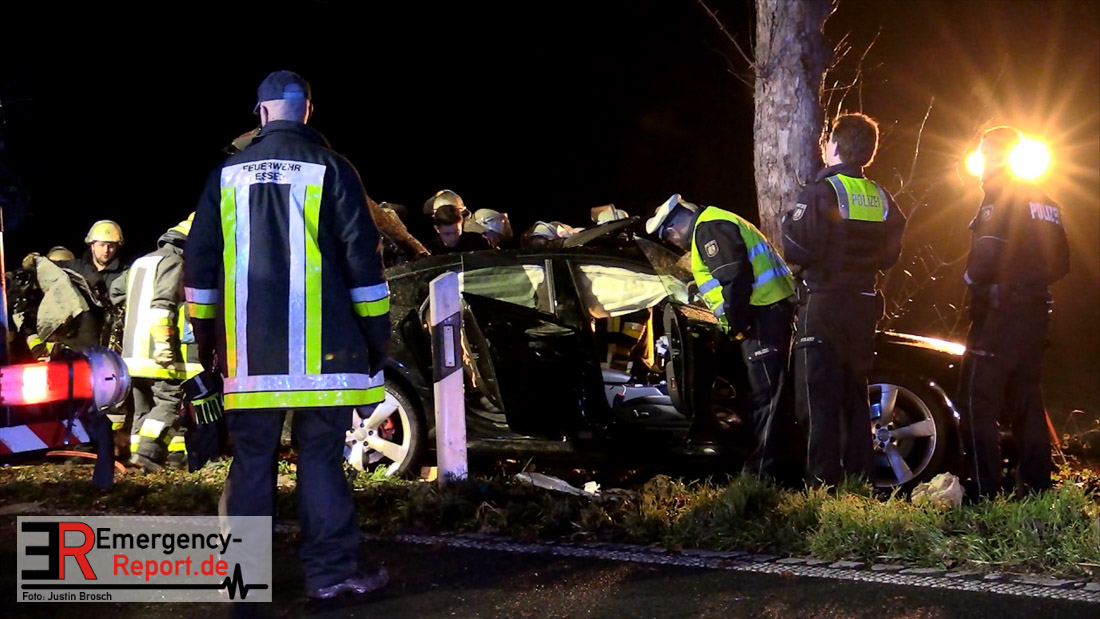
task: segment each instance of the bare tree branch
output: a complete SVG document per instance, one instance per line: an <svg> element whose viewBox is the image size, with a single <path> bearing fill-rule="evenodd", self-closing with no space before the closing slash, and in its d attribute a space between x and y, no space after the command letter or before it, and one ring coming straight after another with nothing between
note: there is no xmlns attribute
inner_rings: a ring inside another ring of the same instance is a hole
<svg viewBox="0 0 1100 619"><path fill-rule="evenodd" d="M906 187L913 179L920 151L923 133L927 122L933 107L935 97L932 97L926 111L919 128L908 178L902 180L902 188Z"/></svg>
<svg viewBox="0 0 1100 619"><path fill-rule="evenodd" d="M704 0L697 0L698 3L717 25L719 29L735 47L748 67L755 71L756 66L751 56L745 52L737 40L727 29L724 24L718 16L716 12L711 9Z"/></svg>

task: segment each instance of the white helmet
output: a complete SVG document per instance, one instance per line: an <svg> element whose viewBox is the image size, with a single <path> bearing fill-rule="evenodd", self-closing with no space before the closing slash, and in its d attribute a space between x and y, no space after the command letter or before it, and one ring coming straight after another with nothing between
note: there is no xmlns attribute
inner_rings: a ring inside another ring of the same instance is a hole
<svg viewBox="0 0 1100 619"><path fill-rule="evenodd" d="M607 205L609 207L599 211L594 221L599 225L615 221L626 219L629 217L629 213L624 210L616 208L614 205Z"/></svg>
<svg viewBox="0 0 1100 619"><path fill-rule="evenodd" d="M500 235L504 234L507 221L507 214L503 214L493 209L479 209L473 213L472 219L471 223L476 223L483 231L490 231Z"/></svg>
<svg viewBox="0 0 1100 619"><path fill-rule="evenodd" d="M465 218L469 213L461 197L456 193L448 189L444 189L437 192L425 202L423 209L423 214L431 216L441 207L448 204L457 206Z"/></svg>

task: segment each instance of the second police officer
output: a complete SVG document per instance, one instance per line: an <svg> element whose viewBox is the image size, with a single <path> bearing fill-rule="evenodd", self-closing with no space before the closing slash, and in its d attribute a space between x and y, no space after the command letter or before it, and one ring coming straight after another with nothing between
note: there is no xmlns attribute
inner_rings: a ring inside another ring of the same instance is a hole
<svg viewBox="0 0 1100 619"><path fill-rule="evenodd" d="M802 191L794 208L783 215L782 223L784 255L789 263L801 266L800 276L806 287L807 297L799 310L794 355L796 412L807 436L807 481L836 486L845 476L872 479L874 462L867 380L873 358L876 324L884 312L884 301L877 288L877 273L894 265L899 259L906 219L886 189L865 177L863 169L873 161L879 140L876 121L862 114L845 114L836 118L822 152L826 166Z"/></svg>

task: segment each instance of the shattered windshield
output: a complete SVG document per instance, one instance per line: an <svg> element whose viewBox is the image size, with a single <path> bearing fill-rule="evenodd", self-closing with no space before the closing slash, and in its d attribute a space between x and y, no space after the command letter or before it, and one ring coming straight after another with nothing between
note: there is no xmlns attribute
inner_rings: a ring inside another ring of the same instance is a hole
<svg viewBox="0 0 1100 619"><path fill-rule="evenodd" d="M661 244L639 237L634 240L659 277L665 288L668 297L676 303L696 305L706 308L696 293L696 288L690 267L690 255L686 253L679 255Z"/></svg>

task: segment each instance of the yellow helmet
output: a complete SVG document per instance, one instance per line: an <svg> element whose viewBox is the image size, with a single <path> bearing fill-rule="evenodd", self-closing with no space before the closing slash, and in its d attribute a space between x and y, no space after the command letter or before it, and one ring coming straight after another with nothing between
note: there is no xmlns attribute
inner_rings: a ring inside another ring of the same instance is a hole
<svg viewBox="0 0 1100 619"><path fill-rule="evenodd" d="M188 236L190 231L194 216L194 212L192 212L187 218L171 228L170 227L170 231L174 231L178 232L184 236Z"/></svg>
<svg viewBox="0 0 1100 619"><path fill-rule="evenodd" d="M99 220L93 224L85 238L85 243L90 244L96 241L118 243L121 247L124 243L121 227L116 222L109 220Z"/></svg>

